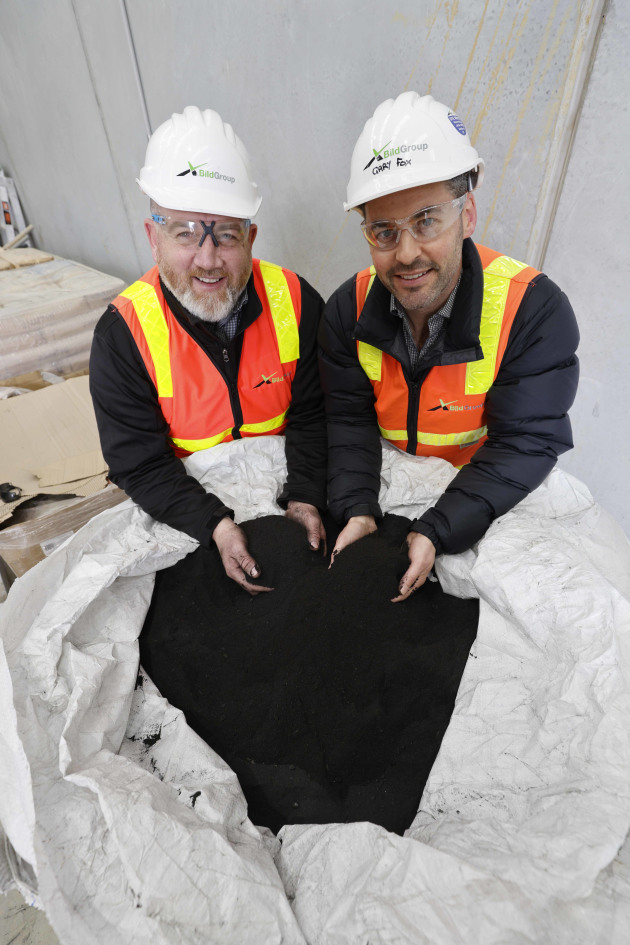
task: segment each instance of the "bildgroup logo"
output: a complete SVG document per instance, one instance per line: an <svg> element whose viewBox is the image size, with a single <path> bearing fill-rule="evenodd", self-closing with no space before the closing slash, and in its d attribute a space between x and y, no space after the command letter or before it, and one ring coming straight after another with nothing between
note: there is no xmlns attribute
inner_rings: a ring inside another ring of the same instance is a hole
<svg viewBox="0 0 630 945"><path fill-rule="evenodd" d="M373 156L365 166L363 170L367 170L375 161L384 161L384 156L380 153L385 150L391 142L391 140L387 144L382 147L378 149L373 149Z"/></svg>
<svg viewBox="0 0 630 945"><path fill-rule="evenodd" d="M428 408L430 412L436 411L441 409L442 410L448 411L450 406L456 403L456 401L445 403L440 397L440 402L436 407Z"/></svg>
<svg viewBox="0 0 630 945"><path fill-rule="evenodd" d="M387 144L377 149L372 149L373 155L365 166L363 170L366 171L375 164L371 172L375 176L382 171L391 170L391 158L396 157L395 167L404 167L412 164L412 159L410 156L404 158L400 155L406 155L410 152L418 151L420 152L428 150L428 142L409 144L402 144L398 146L390 147L391 143L391 139Z"/></svg>
<svg viewBox="0 0 630 945"><path fill-rule="evenodd" d="M197 170L205 166L208 162L203 162L202 164L194 166L188 161L188 169L185 170L177 174L177 176L185 176L192 172L192 176L197 176Z"/></svg>
<svg viewBox="0 0 630 945"><path fill-rule="evenodd" d="M430 412L441 410L446 411L455 411L478 410L482 408L483 404L467 405L458 405L456 400L449 402L445 402L440 398L439 404L431 408L427 408L429 413Z"/></svg>
<svg viewBox="0 0 630 945"><path fill-rule="evenodd" d="M217 171L209 171L203 170L207 163L206 161L198 165L192 165L191 162L187 162L189 167L176 175L182 177L190 174L194 177L199 176L203 178L213 178L219 180L223 180L231 183L235 183L235 178L230 176L224 175Z"/></svg>
<svg viewBox="0 0 630 945"><path fill-rule="evenodd" d="M252 389L256 389L264 385L268 385L281 382L284 382L289 375L289 372L284 372L286 373L276 378L277 370L270 375L268 377L261 373L261 379L258 383L254 385Z"/></svg>

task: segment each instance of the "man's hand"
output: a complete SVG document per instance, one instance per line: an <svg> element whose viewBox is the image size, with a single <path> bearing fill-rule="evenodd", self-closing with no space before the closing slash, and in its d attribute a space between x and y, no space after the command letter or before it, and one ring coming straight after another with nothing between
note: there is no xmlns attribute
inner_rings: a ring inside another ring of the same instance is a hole
<svg viewBox="0 0 630 945"><path fill-rule="evenodd" d="M319 511L314 505L298 501L290 500L287 505L286 517L302 525L306 529L308 543L313 550L318 550L319 546L323 546L323 554L326 555L326 532Z"/></svg>
<svg viewBox="0 0 630 945"><path fill-rule="evenodd" d="M360 515L349 518L345 526L339 534L331 556L330 568L334 562L335 557L345 548L356 541L373 533L377 530L377 526L374 517L370 515Z"/></svg>
<svg viewBox="0 0 630 945"><path fill-rule="evenodd" d="M240 585L252 596L273 590L273 588L251 584L247 577L258 578L261 572L259 566L249 553L245 533L226 515L213 530L212 537L219 551L226 575Z"/></svg>
<svg viewBox="0 0 630 945"><path fill-rule="evenodd" d="M415 591L424 584L434 564L436 553L433 543L425 536L416 532L410 532L407 536L408 553L410 565L400 581L399 590L399 596L393 598L391 602L399 602L405 600Z"/></svg>

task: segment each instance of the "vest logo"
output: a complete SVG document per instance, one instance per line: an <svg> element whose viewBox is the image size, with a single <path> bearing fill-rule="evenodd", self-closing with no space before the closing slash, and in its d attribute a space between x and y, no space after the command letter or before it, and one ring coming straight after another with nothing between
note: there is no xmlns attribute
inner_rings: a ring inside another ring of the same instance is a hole
<svg viewBox="0 0 630 945"><path fill-rule="evenodd" d="M235 178L224 175L216 171L204 171L203 168L207 163L207 162L194 166L188 161L188 167L185 171L180 172L175 176L185 176L190 173L194 176L198 176L208 178L220 179L231 183L235 183Z"/></svg>
<svg viewBox="0 0 630 945"><path fill-rule="evenodd" d="M456 411L477 410L482 409L483 405L482 404L470 405L458 405L456 400L449 402L444 402L440 397L440 403L432 408L428 408L429 413L430 412L441 410L448 411Z"/></svg>
<svg viewBox="0 0 630 945"><path fill-rule="evenodd" d="M256 389L266 384L268 385L276 383L283 382L290 376L290 372L286 372L282 375L276 378L277 371L270 375L268 377L261 373L262 380L255 384L252 389Z"/></svg>

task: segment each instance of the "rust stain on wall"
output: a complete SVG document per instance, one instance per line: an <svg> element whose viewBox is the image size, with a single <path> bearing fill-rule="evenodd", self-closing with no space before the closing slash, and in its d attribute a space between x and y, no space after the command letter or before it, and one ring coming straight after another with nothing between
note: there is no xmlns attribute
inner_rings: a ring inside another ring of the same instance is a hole
<svg viewBox="0 0 630 945"><path fill-rule="evenodd" d="M546 23L542 38L539 44L528 86L518 111L516 122L512 136L506 152L500 177L484 227L482 234L482 241L486 238L487 231L494 214L499 199L504 199L503 188L508 168L513 158L521 133L522 126L529 109L534 90L540 82L541 73L540 68L545 57L552 29L555 25L558 4L559 0L555 0ZM522 27L519 31L519 39L522 32ZM524 18L523 26L526 21Z"/></svg>
<svg viewBox="0 0 630 945"><path fill-rule="evenodd" d="M506 43L506 50L492 70L489 77L486 81L486 88L474 127L471 139L475 141L480 138L483 124L499 93L507 81L511 64L520 46L520 42L529 18L530 11L528 3L522 15L513 17ZM501 14L506 8L508 4L503 4Z"/></svg>
<svg viewBox="0 0 630 945"><path fill-rule="evenodd" d="M569 79L569 73L571 60L569 58L564 61L562 72L557 80L557 86L545 109L545 122L540 131L538 145L534 157L535 162L542 164L546 160L553 142L554 133L560 120L566 119L566 105L563 105L563 91ZM569 24L571 11L567 10L556 32L554 40L549 50L546 64L541 71L540 80L547 76L552 65L557 66L561 44ZM578 59L581 58L582 50L574 49L574 53L578 51Z"/></svg>
<svg viewBox="0 0 630 945"><path fill-rule="evenodd" d="M453 106L454 110L458 113L459 109L459 103L464 86L467 80L469 70L475 54L480 35L485 24L485 16L487 11L489 0L485 0L484 9L481 16L468 57L461 81Z"/></svg>
<svg viewBox="0 0 630 945"><path fill-rule="evenodd" d="M480 82L484 79L484 75L487 71L488 65L498 34L506 5L504 1L501 7L485 58L479 71L471 96L472 101L476 100ZM476 141L479 128L479 122L476 122L471 135L472 139ZM464 81L468 78L465 75Z"/></svg>
<svg viewBox="0 0 630 945"><path fill-rule="evenodd" d="M438 59L439 63L447 62L446 50L449 44L451 35L451 25L450 23L444 35L441 50ZM431 94L432 92L434 80L436 80L440 70L439 66L436 74L431 76L427 88L427 94Z"/></svg>
<svg viewBox="0 0 630 945"><path fill-rule="evenodd" d="M450 4L448 0L445 5L446 9L446 15L447 21L449 28L453 27L455 19L459 10L459 0L451 0Z"/></svg>
<svg viewBox="0 0 630 945"><path fill-rule="evenodd" d="M427 19L428 29L424 40L421 46L419 54L415 63L403 88L403 91L407 91L414 75L418 68L423 57L425 48L437 19L439 13L442 8L444 0L438 0L431 15Z"/></svg>

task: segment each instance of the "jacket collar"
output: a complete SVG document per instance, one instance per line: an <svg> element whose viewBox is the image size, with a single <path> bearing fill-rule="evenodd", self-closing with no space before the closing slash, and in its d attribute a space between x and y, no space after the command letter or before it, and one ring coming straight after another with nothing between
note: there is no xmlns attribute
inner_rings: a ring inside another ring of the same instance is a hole
<svg viewBox="0 0 630 945"><path fill-rule="evenodd" d="M463 241L462 254L462 275L455 299L451 315L445 326L445 342L442 351L428 356L426 366L443 365L479 360L484 358L479 339L481 314L483 298L483 271L479 254L473 241L468 238ZM400 327L400 321L390 310L390 293L376 276L353 334L354 339L369 343L405 364L406 358L405 344Z"/></svg>

